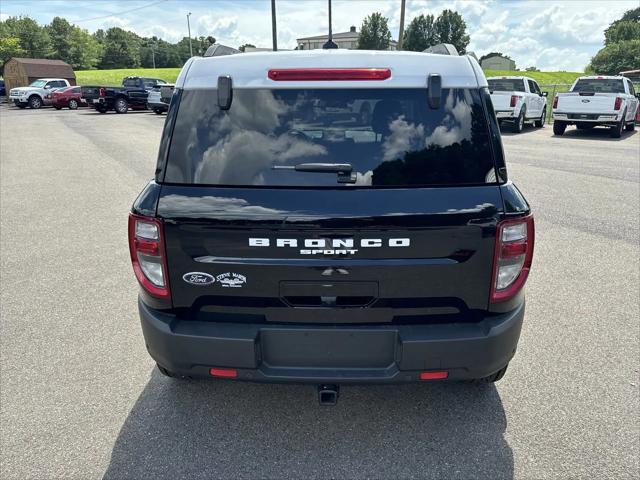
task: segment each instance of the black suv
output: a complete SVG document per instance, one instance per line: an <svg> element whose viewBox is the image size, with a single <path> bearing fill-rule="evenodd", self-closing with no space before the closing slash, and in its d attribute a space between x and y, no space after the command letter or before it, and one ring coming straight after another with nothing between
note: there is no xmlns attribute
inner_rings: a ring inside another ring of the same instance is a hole
<svg viewBox="0 0 640 480"><path fill-rule="evenodd" d="M146 346L163 374L170 376L219 377L243 380L327 384L325 400L335 398L335 383L394 383L449 379L499 380L516 350L525 309L523 288L533 260L534 224L529 205L507 176L500 134L483 73L472 58L400 52L319 51L274 53L191 59L178 80L163 131L155 177L135 201L129 220L130 257L140 286L139 309Z"/></svg>

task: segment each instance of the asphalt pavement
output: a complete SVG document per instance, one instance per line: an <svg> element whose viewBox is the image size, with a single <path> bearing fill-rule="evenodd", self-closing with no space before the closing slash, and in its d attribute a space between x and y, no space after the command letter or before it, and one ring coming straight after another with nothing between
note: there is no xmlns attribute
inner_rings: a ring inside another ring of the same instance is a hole
<svg viewBox="0 0 640 480"><path fill-rule="evenodd" d="M136 307L137 286L129 262L126 226L129 206L153 173L164 117L147 112L101 115L91 111L21 110L0 106L0 479L330 478L551 479L639 478L640 439L639 412L640 327L640 130L612 140L605 131L579 132L570 127L563 137L553 137L550 127L503 135L510 175L533 206L536 222L534 269L527 285L527 312L519 349L504 379L495 385L443 383L399 386L343 387L337 407L319 407L314 386L245 384L228 381L177 381L160 376L144 347Z"/></svg>

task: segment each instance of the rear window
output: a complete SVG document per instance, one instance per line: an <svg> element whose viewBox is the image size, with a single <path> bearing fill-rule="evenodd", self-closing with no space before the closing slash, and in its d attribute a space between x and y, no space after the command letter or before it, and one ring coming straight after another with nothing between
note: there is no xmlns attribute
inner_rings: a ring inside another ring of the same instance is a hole
<svg viewBox="0 0 640 480"><path fill-rule="evenodd" d="M495 91L505 91L510 92L512 91L525 92L524 80L520 79L488 79L489 90L492 92Z"/></svg>
<svg viewBox="0 0 640 480"><path fill-rule="evenodd" d="M572 91L575 92L585 92L608 93L625 93L623 81L622 79L579 79L576 83Z"/></svg>
<svg viewBox="0 0 640 480"><path fill-rule="evenodd" d="M234 89L231 109L224 111L217 105L217 90L187 90L182 93L170 147L164 181L169 183L232 186L267 186L370 187L480 184L496 182L486 119L479 89L443 89L440 109L430 109L426 89L281 89ZM293 170L312 163L349 164L355 177L353 183L339 183L337 172L314 172Z"/></svg>

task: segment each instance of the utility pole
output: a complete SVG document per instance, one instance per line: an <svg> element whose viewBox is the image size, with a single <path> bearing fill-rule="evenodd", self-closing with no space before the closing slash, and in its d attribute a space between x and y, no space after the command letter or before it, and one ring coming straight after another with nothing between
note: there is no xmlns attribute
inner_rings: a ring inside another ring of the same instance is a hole
<svg viewBox="0 0 640 480"><path fill-rule="evenodd" d="M272 26L272 33L273 51L277 51L277 38L276 17L276 7L275 0L271 0L271 4Z"/></svg>
<svg viewBox="0 0 640 480"><path fill-rule="evenodd" d="M187 17L188 30L189 42L190 52L190 56L193 57L192 40L190 30L190 17L192 14L193 13L189 12L186 17Z"/></svg>
<svg viewBox="0 0 640 480"><path fill-rule="evenodd" d="M401 0L400 26L399 31L399 36L397 44L397 50L402 50L403 37L404 33L405 10L405 0Z"/></svg>
<svg viewBox="0 0 640 480"><path fill-rule="evenodd" d="M338 45L332 40L332 5L331 0L328 0L328 11L329 29L328 38L327 42L323 45L323 49L337 49Z"/></svg>
<svg viewBox="0 0 640 480"><path fill-rule="evenodd" d="M152 56L153 65L153 69L156 69L155 56L155 51L153 43L151 46Z"/></svg>

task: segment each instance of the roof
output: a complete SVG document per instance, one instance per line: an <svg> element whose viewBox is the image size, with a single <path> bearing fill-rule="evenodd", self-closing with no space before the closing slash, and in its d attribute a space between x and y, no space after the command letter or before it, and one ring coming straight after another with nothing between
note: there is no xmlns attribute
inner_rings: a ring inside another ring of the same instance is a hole
<svg viewBox="0 0 640 480"><path fill-rule="evenodd" d="M487 77L487 80L498 79L514 79L531 80L536 82L537 84L537 81L531 77L525 76L490 76L492 77Z"/></svg>
<svg viewBox="0 0 640 480"><path fill-rule="evenodd" d="M589 75L585 76L581 76L576 79L576 80L583 79L620 79L625 78L621 75Z"/></svg>
<svg viewBox="0 0 640 480"><path fill-rule="evenodd" d="M502 59L513 61L514 60L504 54L500 54L496 53L497 54L492 54L482 59L484 60L488 60L493 58L497 58Z"/></svg>
<svg viewBox="0 0 640 480"><path fill-rule="evenodd" d="M358 38L359 32L348 31L348 32L333 33L332 36L333 39L342 39L354 37L352 38ZM328 39L328 33L323 35L319 35L307 37L302 37L297 39L298 41L313 40L317 40Z"/></svg>
<svg viewBox="0 0 640 480"><path fill-rule="evenodd" d="M61 60L41 59L25 58L15 57L10 60L14 60L21 65L24 70L27 77L54 77L68 79L75 79L75 74L71 66L67 63Z"/></svg>
<svg viewBox="0 0 640 480"><path fill-rule="evenodd" d="M332 81L329 86L337 88L375 88L384 87L407 88L426 87L428 74L441 74L443 87L475 88L488 85L476 60L467 56L453 56L432 54L417 52L346 50L305 50L281 52L259 52L208 58L193 57L184 66L176 82L176 88L193 89L215 89L217 85L217 77L223 75L231 75L234 88L328 88L329 81L294 81L280 82L269 79L267 75L268 70L276 68L386 68L391 69L391 78L379 81Z"/></svg>

